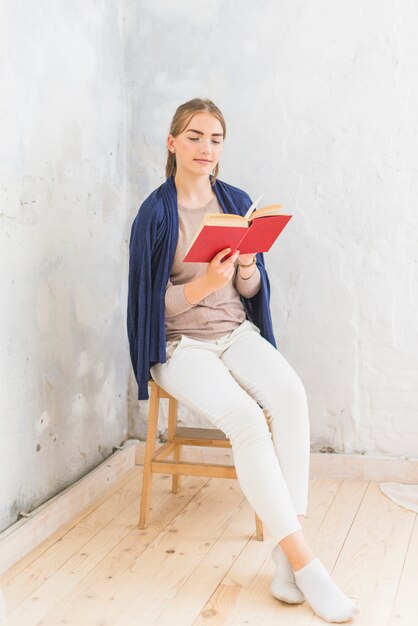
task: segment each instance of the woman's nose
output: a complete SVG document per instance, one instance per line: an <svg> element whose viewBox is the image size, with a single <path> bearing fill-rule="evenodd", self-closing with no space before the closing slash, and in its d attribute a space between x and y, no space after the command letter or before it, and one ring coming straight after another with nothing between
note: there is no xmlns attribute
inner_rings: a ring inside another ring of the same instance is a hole
<svg viewBox="0 0 418 626"><path fill-rule="evenodd" d="M205 141L204 139L200 145L200 152L205 153L206 153L210 152L211 144L210 145L210 140Z"/></svg>

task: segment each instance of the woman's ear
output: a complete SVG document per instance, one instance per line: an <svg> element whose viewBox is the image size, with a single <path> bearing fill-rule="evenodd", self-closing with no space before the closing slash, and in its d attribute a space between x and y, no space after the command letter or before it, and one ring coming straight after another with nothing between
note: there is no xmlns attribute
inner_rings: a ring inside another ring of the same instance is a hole
<svg viewBox="0 0 418 626"><path fill-rule="evenodd" d="M167 139L167 146L169 151L174 153L175 152L174 141L174 137L173 139L172 135L169 135Z"/></svg>

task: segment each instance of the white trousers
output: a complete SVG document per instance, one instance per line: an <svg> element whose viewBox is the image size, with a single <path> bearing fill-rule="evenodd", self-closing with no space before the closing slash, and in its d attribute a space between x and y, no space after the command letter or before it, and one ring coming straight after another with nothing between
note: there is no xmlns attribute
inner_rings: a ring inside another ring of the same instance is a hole
<svg viewBox="0 0 418 626"><path fill-rule="evenodd" d="M229 438L238 480L245 497L277 542L301 528L297 515L306 514L307 508L309 477L310 434L308 405L305 389L300 379L281 353L261 336L259 328L248 319L233 331L216 340L193 339L185 335L167 342L167 362L154 364L151 369L151 377L181 403L210 421ZM270 430L268 426L262 408L268 411Z"/></svg>

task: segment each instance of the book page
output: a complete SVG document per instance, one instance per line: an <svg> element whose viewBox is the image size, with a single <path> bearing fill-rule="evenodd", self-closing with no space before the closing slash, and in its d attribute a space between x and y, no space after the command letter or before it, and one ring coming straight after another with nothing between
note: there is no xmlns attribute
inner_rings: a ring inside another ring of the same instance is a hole
<svg viewBox="0 0 418 626"><path fill-rule="evenodd" d="M204 216L203 220L203 224L206 225L232 226L248 227L248 222L243 216L232 214L209 214L209 213Z"/></svg>
<svg viewBox="0 0 418 626"><path fill-rule="evenodd" d="M264 194L262 194L249 208L244 217L245 217L246 221L250 219L250 217L258 205Z"/></svg>
<svg viewBox="0 0 418 626"><path fill-rule="evenodd" d="M276 215L283 214L282 209L282 205L278 204L272 204L257 210L252 213L251 219L255 219L259 217L262 217L266 215Z"/></svg>

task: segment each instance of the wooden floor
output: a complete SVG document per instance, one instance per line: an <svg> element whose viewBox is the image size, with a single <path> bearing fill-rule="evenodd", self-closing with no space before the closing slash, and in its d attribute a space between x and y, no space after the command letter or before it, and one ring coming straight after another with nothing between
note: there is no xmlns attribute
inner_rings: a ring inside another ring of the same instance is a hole
<svg viewBox="0 0 418 626"><path fill-rule="evenodd" d="M269 587L274 567L270 552L274 542L266 528L264 543L254 540L254 515L235 480L185 477L178 495L170 493L171 477L159 475L154 477L150 527L142 531L137 526L142 467L137 465L121 482L76 519L29 554L0 578L9 617L8 626L57 626L64 624L71 626L149 626L228 626L232 625L283 626L326 624L305 603L297 606L285 605L271 596ZM350 624L369 626L418 626L418 525L415 514L394 504L381 493L377 482L310 479L308 516L304 528L308 541L345 593L358 602L361 611Z"/></svg>

